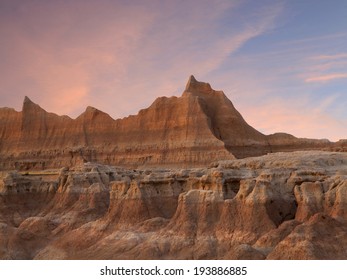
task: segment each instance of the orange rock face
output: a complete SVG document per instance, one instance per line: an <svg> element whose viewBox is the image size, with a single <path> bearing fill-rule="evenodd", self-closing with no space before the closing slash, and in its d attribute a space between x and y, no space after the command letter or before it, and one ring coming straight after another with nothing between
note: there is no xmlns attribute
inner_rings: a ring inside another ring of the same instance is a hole
<svg viewBox="0 0 347 280"><path fill-rule="evenodd" d="M334 144L324 141L298 139L292 136L284 134L277 134L266 136L249 126L222 91L214 91L209 84L197 81L192 75L181 97L160 97L148 108L140 111L137 115L117 120L113 120L109 115L91 107L87 108L85 112L75 119L47 112L25 96L22 112L18 112L8 108L0 108L0 170L17 169L26 170L35 169L58 168L64 166L71 166L83 162L94 162L131 167L152 166L190 167L208 165L211 161L238 158L261 155L274 151L283 151L332 148ZM347 143L341 141L338 145L343 150Z"/></svg>
<svg viewBox="0 0 347 280"><path fill-rule="evenodd" d="M225 147L224 142L216 138L211 130L211 119L204 113L205 100L197 95L201 90L198 86L193 94L187 91L182 97L159 98L147 109L141 110L138 115L117 120L113 120L110 116L92 107L88 107L84 113L74 120L64 116L59 116L45 111L26 97L23 104L23 112L16 112L10 109L0 109L0 115L0 141L1 165L3 169L26 169L68 166L83 161L97 161L109 164L129 166L158 165L178 166L197 165L206 165L212 160L234 158ZM210 95L216 93L210 89Z"/></svg>

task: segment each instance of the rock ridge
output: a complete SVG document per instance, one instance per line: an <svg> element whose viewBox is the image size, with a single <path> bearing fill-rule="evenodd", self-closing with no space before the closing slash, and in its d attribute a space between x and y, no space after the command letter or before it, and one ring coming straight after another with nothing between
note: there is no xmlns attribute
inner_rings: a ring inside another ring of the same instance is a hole
<svg viewBox="0 0 347 280"><path fill-rule="evenodd" d="M319 149L347 151L347 145L344 140L334 144L327 141L310 139L300 139L287 134L275 134L267 136L261 133L249 125L222 91L213 90L210 84L198 81L191 75L181 97L158 97L149 108L142 110L136 115L121 119L114 120L107 114L90 106L76 119L47 112L25 96L22 111L18 112L5 108L0 108L0 170L6 170L17 169L22 170L56 168L63 166L72 166L77 163L94 161L105 164L133 167L151 166L191 167L206 166L212 161L263 155L270 152Z"/></svg>

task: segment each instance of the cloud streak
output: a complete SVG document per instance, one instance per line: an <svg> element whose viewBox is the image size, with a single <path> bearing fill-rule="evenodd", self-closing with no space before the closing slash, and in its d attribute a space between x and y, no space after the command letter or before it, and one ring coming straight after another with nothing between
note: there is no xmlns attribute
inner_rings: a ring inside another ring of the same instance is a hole
<svg viewBox="0 0 347 280"><path fill-rule="evenodd" d="M347 77L347 73L333 73L335 74L330 74L317 76L308 78L304 81L308 83L317 82L327 82L338 79L346 79Z"/></svg>
<svg viewBox="0 0 347 280"><path fill-rule="evenodd" d="M343 59L347 59L347 53L339 53L341 54L327 55L321 55L312 57L312 59L319 60L330 60Z"/></svg>
<svg viewBox="0 0 347 280"><path fill-rule="evenodd" d="M307 61L312 60L313 64L308 63L308 72L312 72L308 78L304 78L306 83L325 83L347 78L347 70L346 72L347 64L347 53L338 53L336 54L331 54L317 55L310 57Z"/></svg>

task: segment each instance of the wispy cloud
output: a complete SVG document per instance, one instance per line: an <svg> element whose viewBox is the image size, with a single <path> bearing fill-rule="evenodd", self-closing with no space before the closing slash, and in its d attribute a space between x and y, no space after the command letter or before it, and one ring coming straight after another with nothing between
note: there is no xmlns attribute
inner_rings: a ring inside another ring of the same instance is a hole
<svg viewBox="0 0 347 280"><path fill-rule="evenodd" d="M248 122L254 127L266 134L278 132L288 132L298 137L317 138L328 138L333 141L347 137L347 120L345 111L346 101L344 88L340 86L347 76L346 61L342 52L329 55L311 55L319 52L312 47L303 42L302 46L299 44L293 49L274 48L273 51L267 50L250 55L245 54L235 58L238 67L224 74L221 83L232 101ZM333 83L339 79L339 83Z"/></svg>
<svg viewBox="0 0 347 280"><path fill-rule="evenodd" d="M306 83L318 82L322 82L324 83L339 79L343 79L346 78L347 72L347 53L338 53L336 54L327 54L310 56L306 61L307 63L306 67L308 73L304 79Z"/></svg>
<svg viewBox="0 0 347 280"><path fill-rule="evenodd" d="M336 73L332 74L323 75L312 77L305 79L305 82L309 83L314 82L328 82L332 80L341 79L346 79L347 77L347 73Z"/></svg>
<svg viewBox="0 0 347 280"><path fill-rule="evenodd" d="M347 32L339 32L337 33L329 34L325 34L323 35L306 37L305 39L299 39L289 40L287 39L278 43L276 43L280 46L297 46L309 44L319 44L323 41L328 41L326 42L333 41L336 39L344 38L347 36Z"/></svg>
<svg viewBox="0 0 347 280"><path fill-rule="evenodd" d="M319 60L330 60L343 59L347 59L347 53L338 53L340 54L328 55L320 55L312 57L312 59Z"/></svg>
<svg viewBox="0 0 347 280"><path fill-rule="evenodd" d="M230 55L235 53L250 40L272 29L277 18L283 9L283 4L265 5L249 14L243 13L243 19L225 27L224 22L238 16L238 9L243 6L241 1L203 1L184 1L179 6L176 2L166 1L134 2L130 4L120 1L92 1L85 4L80 1L66 3L41 1L9 4L16 8L11 9L13 14L5 14L0 20L0 36L7 39L0 46L1 54L5 56L0 69L1 78L0 100L20 100L27 94L49 111L76 116L89 104L108 112L114 117L120 117L132 113L145 106L157 96L164 95L179 94L189 74L193 74L204 80L211 71L218 69ZM8 91L12 92L11 97L7 96Z"/></svg>

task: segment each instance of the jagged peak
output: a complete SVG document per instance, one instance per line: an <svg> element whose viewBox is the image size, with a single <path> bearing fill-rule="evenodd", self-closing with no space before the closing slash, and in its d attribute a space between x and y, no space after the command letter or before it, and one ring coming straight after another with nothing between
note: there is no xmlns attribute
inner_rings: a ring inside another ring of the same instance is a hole
<svg viewBox="0 0 347 280"><path fill-rule="evenodd" d="M190 75L190 76L186 85L185 91L183 92L188 92L192 93L197 94L201 92L207 93L213 91L209 83L201 82L197 80L196 79L193 75Z"/></svg>
<svg viewBox="0 0 347 280"><path fill-rule="evenodd" d="M186 85L185 90L189 90L189 88L195 85L196 85L197 81L198 82L193 75L190 75L190 76Z"/></svg>
<svg viewBox="0 0 347 280"><path fill-rule="evenodd" d="M69 120L71 120L71 117L66 115L59 115L55 113L51 112L49 112L44 109L39 105L31 100L28 96L25 96L24 99L22 109L23 116L26 117L30 116L32 114L46 114L52 116L60 117Z"/></svg>
<svg viewBox="0 0 347 280"><path fill-rule="evenodd" d="M87 106L84 112L76 118L77 120L80 119L87 119L94 118L97 116L107 119L112 120L114 120L110 115L96 108L91 106Z"/></svg>
<svg viewBox="0 0 347 280"><path fill-rule="evenodd" d="M96 108L91 106L87 106L86 110L84 111L87 113L92 112L99 111L101 111Z"/></svg>
<svg viewBox="0 0 347 280"><path fill-rule="evenodd" d="M24 97L23 105L26 104L33 104L38 105L36 104L27 96Z"/></svg>
<svg viewBox="0 0 347 280"><path fill-rule="evenodd" d="M99 113L103 113L103 112L94 107L90 106L87 106L85 110L78 118L84 118L88 116L89 117L93 116Z"/></svg>
<svg viewBox="0 0 347 280"><path fill-rule="evenodd" d="M45 110L41 108L38 104L34 103L28 96L25 96L24 99L23 104L22 111L32 110L39 111L45 111Z"/></svg>

